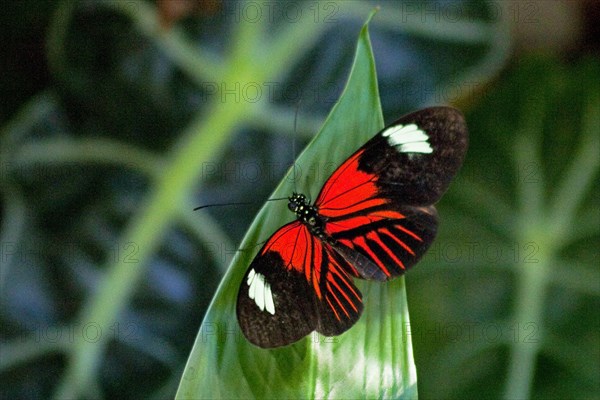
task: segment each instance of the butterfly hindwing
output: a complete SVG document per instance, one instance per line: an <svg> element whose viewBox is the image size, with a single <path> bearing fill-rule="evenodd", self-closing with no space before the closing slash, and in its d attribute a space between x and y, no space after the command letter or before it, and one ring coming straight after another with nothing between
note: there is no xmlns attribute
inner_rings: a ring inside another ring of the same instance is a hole
<svg viewBox="0 0 600 400"><path fill-rule="evenodd" d="M277 347L293 343L315 330L327 336L339 335L351 327L358 319L362 311L362 296L347 273L346 261L340 257L328 246L312 236L306 227L297 220L279 229L268 241L251 264L242 281L238 295L237 306L238 320L243 333L249 341L263 348Z"/></svg>
<svg viewBox="0 0 600 400"><path fill-rule="evenodd" d="M326 336L334 336L339 335L349 329L359 319L363 309L362 294L354 284L351 277L348 273L350 266L347 261L332 249L330 245L326 244L322 244L325 259L326 273L322 274L322 297L317 303L319 317L317 331Z"/></svg>
<svg viewBox="0 0 600 400"><path fill-rule="evenodd" d="M349 261L354 270L350 271L351 275L365 279L385 281L397 277L418 262L432 243L437 231L437 214L434 206L424 207L402 206L392 202L387 209L367 212L362 216L351 217L346 220L330 221L328 225L333 238L337 240L336 250Z"/></svg>

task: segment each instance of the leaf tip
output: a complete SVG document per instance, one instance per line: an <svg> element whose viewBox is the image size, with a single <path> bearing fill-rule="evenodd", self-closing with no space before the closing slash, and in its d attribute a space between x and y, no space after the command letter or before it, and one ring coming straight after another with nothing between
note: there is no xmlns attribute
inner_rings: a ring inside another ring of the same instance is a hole
<svg viewBox="0 0 600 400"><path fill-rule="evenodd" d="M381 9L382 8L378 5L373 8L373 9L369 14L366 21L365 22L364 27L365 27L369 24L371 20Z"/></svg>

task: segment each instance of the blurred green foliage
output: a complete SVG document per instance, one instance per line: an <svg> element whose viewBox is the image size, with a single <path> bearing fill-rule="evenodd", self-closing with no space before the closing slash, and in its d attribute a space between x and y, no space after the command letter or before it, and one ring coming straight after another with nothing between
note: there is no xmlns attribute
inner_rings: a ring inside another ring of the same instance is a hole
<svg viewBox="0 0 600 400"><path fill-rule="evenodd" d="M600 339L599 334L600 279L598 265L600 230L600 212L598 179L600 139L600 61L590 58L569 65L550 57L526 57L513 64L467 115L471 136L470 150L462 172L440 205L440 213L443 217L440 235L420 268L407 278L416 360L420 379L420 393L427 398L502 397L506 399L523 398L592 398L597 395L600 383Z"/></svg>
<svg viewBox="0 0 600 400"><path fill-rule="evenodd" d="M153 1L110 1L16 2L5 8L6 51L19 57L3 57L0 193L2 197L0 291L0 394L1 398L128 397L173 397L203 316L248 224L293 160L292 135L298 148L316 133L343 88L360 28L374 2L298 2L306 17L292 23L283 13L270 18L250 19L251 2L208 2L169 28L161 22L160 9ZM472 142L465 168L440 206L442 231L429 256L407 278L412 338L422 398L506 397L592 397L600 391L599 351L598 198L598 58L568 63L551 58L520 58L490 84L510 55L509 18L492 3L453 0L449 2L385 2L370 26L384 118L389 121L418 106L467 100L474 105L468 114ZM191 213L197 204L257 200L250 206ZM457 18L423 18L423 10L444 6L460 12ZM44 44L34 40L49 19L44 55L39 56ZM296 105L302 98L296 131L293 123Z"/></svg>

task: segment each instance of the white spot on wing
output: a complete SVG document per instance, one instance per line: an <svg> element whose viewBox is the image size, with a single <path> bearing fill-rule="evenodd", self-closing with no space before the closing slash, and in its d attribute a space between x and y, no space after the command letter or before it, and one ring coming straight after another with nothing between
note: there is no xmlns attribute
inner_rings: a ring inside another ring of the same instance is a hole
<svg viewBox="0 0 600 400"><path fill-rule="evenodd" d="M266 284L265 287L265 305L266 309L270 314L275 315L275 308L271 290L270 285Z"/></svg>
<svg viewBox="0 0 600 400"><path fill-rule="evenodd" d="M247 280L247 284L250 286L255 276L255 271L256 270L252 269L249 274Z"/></svg>
<svg viewBox="0 0 600 400"><path fill-rule="evenodd" d="M382 134L382 136L386 137L390 145L398 148L398 151L405 153L422 153L429 154L433 152L429 142L429 136L415 124L410 124L408 125L399 125L393 126L385 130Z"/></svg>
<svg viewBox="0 0 600 400"><path fill-rule="evenodd" d="M247 279L247 283L249 287L249 297L254 300L257 306L263 311L266 309L266 311L273 315L275 314L275 308L271 290L270 284L265 281L264 275L261 274L252 269L249 274Z"/></svg>

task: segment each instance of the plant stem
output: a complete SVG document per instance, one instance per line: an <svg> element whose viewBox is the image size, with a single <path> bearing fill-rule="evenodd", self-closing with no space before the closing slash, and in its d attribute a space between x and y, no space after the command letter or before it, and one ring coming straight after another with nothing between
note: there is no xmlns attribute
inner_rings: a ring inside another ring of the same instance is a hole
<svg viewBox="0 0 600 400"><path fill-rule="evenodd" d="M576 212L582 198L588 191L593 184L595 178L598 173L600 162L597 151L600 147L600 94L593 92L584 116L582 127L583 134L574 160L567 169L558 187L551 210L550 220L554 221L552 231L554 235L559 236L568 229L568 224L574 220Z"/></svg>
<svg viewBox="0 0 600 400"><path fill-rule="evenodd" d="M163 164L162 158L154 153L116 140L108 139L86 138L84 139L48 139L21 146L14 158L14 166L18 168L43 164L52 165L63 163L77 163L85 165L97 164L121 166L125 168L130 167L150 178L157 178L162 170Z"/></svg>
<svg viewBox="0 0 600 400"><path fill-rule="evenodd" d="M518 272L518 285L516 297L515 335L510 352L510 361L504 396L506 400L525 399L529 398L534 378L535 366L539 349L543 338L538 333L544 333L543 320L544 303L547 285L546 279L551 263L551 256L548 250L553 248L552 244L546 241L538 240L539 251L535 256L538 263L529 263L523 262L517 266ZM534 328L532 336L531 334L530 326Z"/></svg>
<svg viewBox="0 0 600 400"><path fill-rule="evenodd" d="M506 400L525 399L529 398L534 378L536 362L541 340L537 332L544 333L543 318L544 302L547 284L546 277L551 264L552 257L551 252L555 247L546 229L543 196L544 179L541 173L537 180L521 179L518 174L517 188L520 201L517 231L516 236L517 240L516 267L517 290L515 304L514 328L516 333L510 350L509 367L504 396ZM528 104L528 109L536 111L527 115L522 123L522 128L514 150L516 172L527 165L541 166L541 156L538 145L541 137L544 112L544 101ZM533 258L521 251L534 248ZM526 336L531 325L534 329L534 337Z"/></svg>

